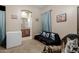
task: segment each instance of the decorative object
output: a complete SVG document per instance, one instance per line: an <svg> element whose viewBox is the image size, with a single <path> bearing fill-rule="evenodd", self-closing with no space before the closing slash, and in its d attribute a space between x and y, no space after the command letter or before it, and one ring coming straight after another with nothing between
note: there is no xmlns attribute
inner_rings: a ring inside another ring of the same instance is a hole
<svg viewBox="0 0 79 59"><path fill-rule="evenodd" d="M16 14L12 14L11 17L11 19L17 19L17 15Z"/></svg>
<svg viewBox="0 0 79 59"><path fill-rule="evenodd" d="M37 21L39 21L38 17L36 20Z"/></svg>
<svg viewBox="0 0 79 59"><path fill-rule="evenodd" d="M57 15L56 18L57 22L65 22L66 20L66 13L62 13L64 14Z"/></svg>

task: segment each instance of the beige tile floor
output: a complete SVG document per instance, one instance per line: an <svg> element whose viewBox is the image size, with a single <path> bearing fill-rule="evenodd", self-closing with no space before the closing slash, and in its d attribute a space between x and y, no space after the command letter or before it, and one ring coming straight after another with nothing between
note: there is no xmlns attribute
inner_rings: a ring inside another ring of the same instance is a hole
<svg viewBox="0 0 79 59"><path fill-rule="evenodd" d="M44 47L44 44L43 44L36 40L32 39L25 39L27 40L23 40L22 44L19 46L7 49L0 47L0 53L41 53Z"/></svg>

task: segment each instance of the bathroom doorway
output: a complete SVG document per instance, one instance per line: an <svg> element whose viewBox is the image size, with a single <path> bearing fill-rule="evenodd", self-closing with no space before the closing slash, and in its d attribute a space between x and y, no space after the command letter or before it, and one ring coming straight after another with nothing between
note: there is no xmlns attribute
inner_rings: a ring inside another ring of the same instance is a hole
<svg viewBox="0 0 79 59"><path fill-rule="evenodd" d="M32 37L32 12L31 12L28 10L22 10L21 13L21 21L22 19L21 28L22 35L23 39L25 37Z"/></svg>

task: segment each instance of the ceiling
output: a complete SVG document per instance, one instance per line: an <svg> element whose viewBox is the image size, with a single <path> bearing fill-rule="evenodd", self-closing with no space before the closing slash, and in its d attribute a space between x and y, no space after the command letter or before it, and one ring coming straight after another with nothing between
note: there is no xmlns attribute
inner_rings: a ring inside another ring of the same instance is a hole
<svg viewBox="0 0 79 59"><path fill-rule="evenodd" d="M39 8L40 9L45 8L49 5L31 5L32 7Z"/></svg>

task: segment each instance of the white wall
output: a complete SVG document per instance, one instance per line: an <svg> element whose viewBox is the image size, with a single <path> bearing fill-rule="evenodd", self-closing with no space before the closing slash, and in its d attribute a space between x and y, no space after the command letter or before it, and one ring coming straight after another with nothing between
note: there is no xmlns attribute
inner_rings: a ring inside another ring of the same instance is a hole
<svg viewBox="0 0 79 59"><path fill-rule="evenodd" d="M36 8L30 6L24 5L17 5L19 6L15 5L7 5L6 8L6 30L7 32L12 31L20 31L21 29L21 16L20 18L21 14L21 10L30 10L32 13L32 34L33 36L41 31L41 25L40 21L41 23L40 18L40 10ZM14 15L12 14L17 15L17 19L11 19L11 15ZM36 20L34 20L38 18L39 19L38 23Z"/></svg>
<svg viewBox="0 0 79 59"><path fill-rule="evenodd" d="M41 25L40 21L41 23L40 18L40 10L37 8L31 7L33 6L21 5L7 5L6 8L6 24L7 38L6 43L7 43L6 47L9 48L14 47L21 44L22 42L22 33L20 33L21 31L21 21L22 23L21 18L21 10L28 10L32 12L32 22L31 35L29 38L30 39L32 39L36 33L37 35L41 30ZM18 16L15 18L17 19L12 19L12 15ZM39 20L37 23L36 19L40 19ZM28 39L28 38L27 37L27 39Z"/></svg>
<svg viewBox="0 0 79 59"><path fill-rule="evenodd" d="M7 22L6 26L7 30L6 28L7 32L10 31L17 31L21 30L21 21L20 17L21 13L21 10L30 10L32 13L32 33L33 37L34 35L39 33L39 31L40 33L42 28L41 23L41 18L40 20L41 13L42 13L51 9L52 9L52 32L55 32L59 34L62 39L66 34L71 33L77 33L77 6L73 5L74 6L70 5L64 6L66 5L62 6L64 5L59 6L61 5L57 6L59 5L54 6L56 5L47 6L47 7L40 10L40 9L32 7L33 6L22 5L18 5L20 6L13 5L15 6L6 6L6 24ZM56 20L56 15L63 14L61 13L66 13L67 15L67 21L65 22L57 23ZM18 18L16 19L11 19L11 15L13 14L16 14ZM39 18L39 19L38 23L35 19L36 19Z"/></svg>
<svg viewBox="0 0 79 59"><path fill-rule="evenodd" d="M77 6L73 5L75 6L70 5L69 7L69 5L65 6L66 5L62 6L64 5L58 6L59 5L55 6L53 6L55 5L51 6L46 7L48 8L42 9L42 13L51 9L52 11L51 15L52 13L51 17L52 15L52 32L55 32L59 34L61 38L62 38L69 33L77 33ZM63 14L61 13L66 13L67 15L67 21L65 22L57 23L56 20L56 15Z"/></svg>

